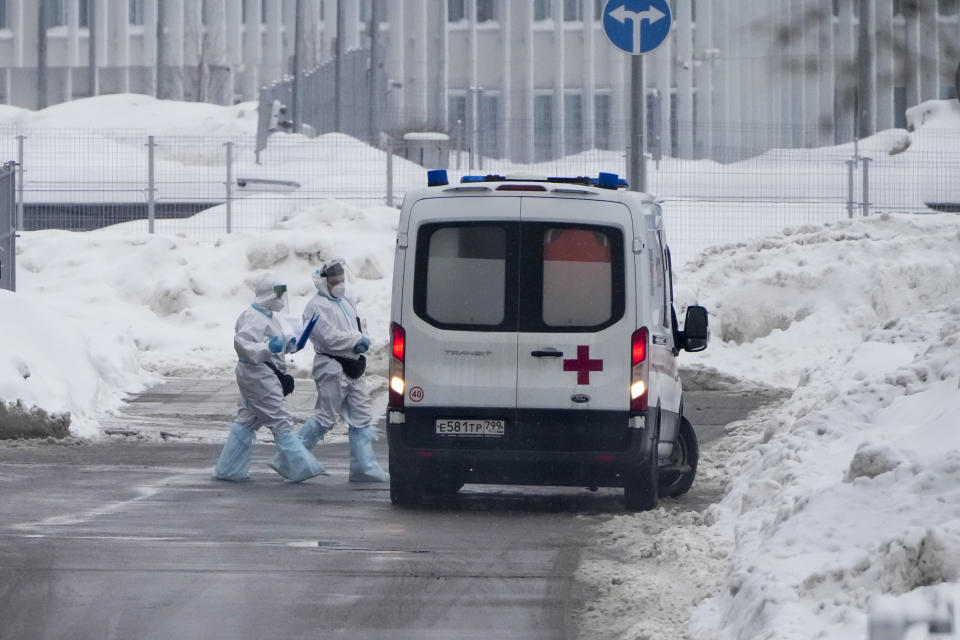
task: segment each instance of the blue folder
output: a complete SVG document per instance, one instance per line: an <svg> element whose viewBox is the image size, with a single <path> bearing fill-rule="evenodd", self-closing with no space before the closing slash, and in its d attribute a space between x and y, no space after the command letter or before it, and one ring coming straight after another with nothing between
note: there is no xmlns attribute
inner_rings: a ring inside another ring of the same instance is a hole
<svg viewBox="0 0 960 640"><path fill-rule="evenodd" d="M315 314L307 324L297 342L296 347L298 351L302 349L308 340L318 320L319 315Z"/></svg>

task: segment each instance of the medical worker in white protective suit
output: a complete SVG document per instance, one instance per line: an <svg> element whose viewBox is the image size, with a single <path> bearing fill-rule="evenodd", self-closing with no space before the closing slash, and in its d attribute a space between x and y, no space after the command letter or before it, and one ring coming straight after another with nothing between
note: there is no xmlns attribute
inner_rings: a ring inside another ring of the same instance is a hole
<svg viewBox="0 0 960 640"><path fill-rule="evenodd" d="M343 259L332 259L312 276L318 292L309 302L303 313L304 326L316 315L318 320L310 335L315 352L312 372L318 394L314 414L306 422L299 433L306 449L312 449L342 414L347 421L350 453L349 478L350 482L387 482L389 477L376 460L371 442L376 440L375 419L370 395L363 372L365 365L364 353L370 348L370 339L364 335L355 305L345 297L345 265Z"/></svg>
<svg viewBox="0 0 960 640"><path fill-rule="evenodd" d="M276 454L269 465L289 482L299 482L326 472L313 455L304 446L301 440L292 430L292 419L286 404L279 376L267 363L285 374L286 368L284 354L295 351L297 338L289 322L282 322L279 314L286 308L286 286L268 274L256 284L254 302L238 317L235 327L234 346L239 359L235 372L240 394L237 417L231 426L228 438L217 460L214 477L221 480L245 481L250 479L249 470L256 430L265 426L272 431L276 445Z"/></svg>

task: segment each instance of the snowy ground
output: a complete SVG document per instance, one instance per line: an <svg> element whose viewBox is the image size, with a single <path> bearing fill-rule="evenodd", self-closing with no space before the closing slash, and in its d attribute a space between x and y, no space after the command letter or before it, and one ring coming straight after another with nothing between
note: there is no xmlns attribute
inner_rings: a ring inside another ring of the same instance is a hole
<svg viewBox="0 0 960 640"><path fill-rule="evenodd" d="M789 219L809 222L784 229L760 229L767 237L711 248L676 269L678 309L695 301L711 310L712 343L706 352L681 356L685 367L732 376L741 388L779 387L790 393L782 403L731 427L726 439L705 454L692 495L653 512L597 520L598 541L585 556L581 574L597 596L585 619L598 637L653 638L865 638L867 606L881 593L913 599L925 589L956 588L960 552L960 430L955 416L960 415L960 218L949 214L885 215L826 223L804 205L793 205ZM325 258L342 254L352 268L347 283L375 338L370 374L384 374L396 210L384 207L362 208L326 201L273 213L268 231L204 243L191 228L214 211L150 237L137 222L87 234L48 231L27 233L18 241L18 294L0 293L0 400L71 414L74 435L97 438L99 417L118 408L124 397L167 375L229 376L235 361L230 342L234 319L252 298L251 283L269 268L289 281L293 311L299 312L313 291L309 275ZM877 148L909 142L915 153L941 139L929 127L957 124L954 108L930 103L911 113L917 131L878 135ZM736 235L742 212L731 202L731 211L713 211ZM291 364L306 375L310 354L293 355ZM674 220L697 208L694 202L676 206ZM686 235L674 233L674 246L681 246ZM909 149L896 161L910 163Z"/></svg>

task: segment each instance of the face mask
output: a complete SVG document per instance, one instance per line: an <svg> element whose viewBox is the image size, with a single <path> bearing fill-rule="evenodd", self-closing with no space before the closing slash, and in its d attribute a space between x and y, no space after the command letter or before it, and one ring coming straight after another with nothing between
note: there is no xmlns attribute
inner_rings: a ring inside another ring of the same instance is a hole
<svg viewBox="0 0 960 640"><path fill-rule="evenodd" d="M267 302L264 306L271 311L282 311L285 307L285 299L281 297L276 297Z"/></svg>
<svg viewBox="0 0 960 640"><path fill-rule="evenodd" d="M345 286L342 282L330 288L330 293L332 297L337 298L342 298L345 292Z"/></svg>

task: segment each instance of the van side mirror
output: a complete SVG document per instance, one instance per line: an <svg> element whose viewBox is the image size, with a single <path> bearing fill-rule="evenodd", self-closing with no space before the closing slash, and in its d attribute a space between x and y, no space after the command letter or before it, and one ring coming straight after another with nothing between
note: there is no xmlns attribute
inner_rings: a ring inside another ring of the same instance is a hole
<svg viewBox="0 0 960 640"><path fill-rule="evenodd" d="M681 334L681 345L684 350L690 352L696 352L706 349L708 341L708 315L706 309L701 306L689 306L686 311L684 330Z"/></svg>

